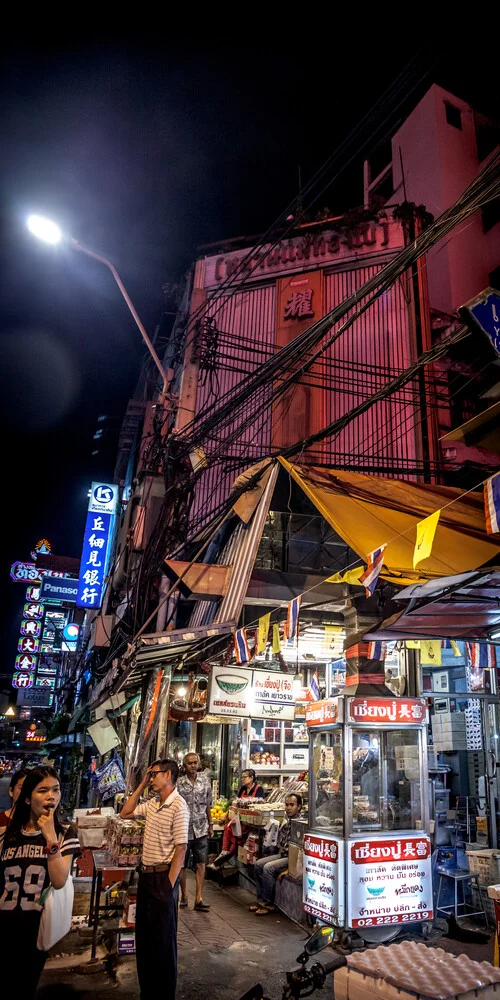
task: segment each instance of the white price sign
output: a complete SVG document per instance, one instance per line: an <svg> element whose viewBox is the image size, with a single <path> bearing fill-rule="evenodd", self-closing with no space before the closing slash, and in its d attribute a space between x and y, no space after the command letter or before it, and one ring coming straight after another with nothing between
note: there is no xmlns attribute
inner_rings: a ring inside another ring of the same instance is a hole
<svg viewBox="0 0 500 1000"><path fill-rule="evenodd" d="M353 928L429 920L433 919L433 897L431 871L431 847L429 838L424 835L412 835L395 839L357 840L348 844L348 925Z"/></svg>
<svg viewBox="0 0 500 1000"><path fill-rule="evenodd" d="M309 914L327 922L342 925L344 920L344 842L334 837L305 834L303 842L304 859L303 876L303 909Z"/></svg>

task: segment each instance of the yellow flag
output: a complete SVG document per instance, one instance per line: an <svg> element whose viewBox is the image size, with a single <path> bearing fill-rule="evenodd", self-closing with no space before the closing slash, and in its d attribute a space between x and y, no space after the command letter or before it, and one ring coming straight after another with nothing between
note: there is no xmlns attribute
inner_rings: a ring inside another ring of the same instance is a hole
<svg viewBox="0 0 500 1000"><path fill-rule="evenodd" d="M451 639L450 640L450 645L453 651L455 657L460 657L461 653L456 641Z"/></svg>
<svg viewBox="0 0 500 1000"><path fill-rule="evenodd" d="M265 652L267 644L271 612L259 618L258 622L257 643L257 654Z"/></svg>
<svg viewBox="0 0 500 1000"><path fill-rule="evenodd" d="M420 649L421 645L421 640L405 640L405 642L406 648L411 649Z"/></svg>
<svg viewBox="0 0 500 1000"><path fill-rule="evenodd" d="M273 624L272 641L272 653L278 653L281 651L281 647L279 629L279 624Z"/></svg>
<svg viewBox="0 0 500 1000"><path fill-rule="evenodd" d="M434 640L422 639L420 645L420 659L422 664L440 666L442 665L441 640Z"/></svg>
<svg viewBox="0 0 500 1000"><path fill-rule="evenodd" d="M328 578L325 582L332 583L347 583L353 585L359 584L359 578L365 571L364 565L350 570L348 570L343 573L339 572Z"/></svg>
<svg viewBox="0 0 500 1000"><path fill-rule="evenodd" d="M413 568L415 569L417 565L431 555L433 542L441 511L439 509L416 525L416 541L413 558Z"/></svg>

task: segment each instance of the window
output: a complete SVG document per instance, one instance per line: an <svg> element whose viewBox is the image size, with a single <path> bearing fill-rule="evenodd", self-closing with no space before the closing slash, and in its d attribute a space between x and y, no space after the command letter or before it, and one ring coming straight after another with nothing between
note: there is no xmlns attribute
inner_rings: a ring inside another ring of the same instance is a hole
<svg viewBox="0 0 500 1000"><path fill-rule="evenodd" d="M310 825L312 829L318 829L327 830L339 836L343 836L343 774L342 751L342 730L333 730L329 732L315 733L313 737L312 750L312 765L310 772L311 791L310 796L311 808Z"/></svg>
<svg viewBox="0 0 500 1000"><path fill-rule="evenodd" d="M381 733L370 730L354 730L352 737L352 769L353 792L352 807L353 832L419 829L422 819L419 753L419 733L415 731L390 731Z"/></svg>
<svg viewBox="0 0 500 1000"><path fill-rule="evenodd" d="M447 123L456 128L462 130L461 110L455 106L445 101L445 107L446 119Z"/></svg>

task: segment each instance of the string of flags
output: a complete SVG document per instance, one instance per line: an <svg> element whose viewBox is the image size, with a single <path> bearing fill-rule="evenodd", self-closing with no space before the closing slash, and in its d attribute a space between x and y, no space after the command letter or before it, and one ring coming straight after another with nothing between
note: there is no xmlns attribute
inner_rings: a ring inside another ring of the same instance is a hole
<svg viewBox="0 0 500 1000"><path fill-rule="evenodd" d="M271 612L258 619L254 645L251 652L246 628L238 629L233 636L237 664L244 664L250 661L255 654L262 654L266 650L271 628L271 645L273 654L280 655L281 647L280 627L278 623L270 623ZM367 598L371 597L375 591L382 568L388 543L384 543L369 553L366 567L360 566L335 573L326 579L326 583L358 585L364 585ZM430 557L441 513L440 508L417 523L413 560L413 569ZM488 535L500 533L500 471L484 482L484 503L486 530ZM406 640L407 647L419 648L424 657L423 662L441 664L441 648L451 648L456 656L462 655L455 640ZM487 668L496 663L495 651L490 645L481 643L466 643L472 666ZM288 602L286 622L284 628L284 638L289 641L299 638L299 617L302 595L298 595ZM369 645L369 658L383 660L386 655L386 643L372 641ZM310 695L314 698L314 689L320 685L314 682L314 675L309 686Z"/></svg>

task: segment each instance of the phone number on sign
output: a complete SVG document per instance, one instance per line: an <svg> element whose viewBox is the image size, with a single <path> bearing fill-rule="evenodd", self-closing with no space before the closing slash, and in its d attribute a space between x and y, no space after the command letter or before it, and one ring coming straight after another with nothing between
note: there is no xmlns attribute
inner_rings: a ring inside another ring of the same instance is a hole
<svg viewBox="0 0 500 1000"><path fill-rule="evenodd" d="M352 928L391 924L403 922L420 921L433 919L433 911L425 911L418 913L409 913L372 918L367 918L353 919L352 924Z"/></svg>
<svg viewBox="0 0 500 1000"><path fill-rule="evenodd" d="M308 904L303 904L303 908L305 912L311 915L327 921L334 920L337 916L330 911L324 910L320 910Z"/></svg>

